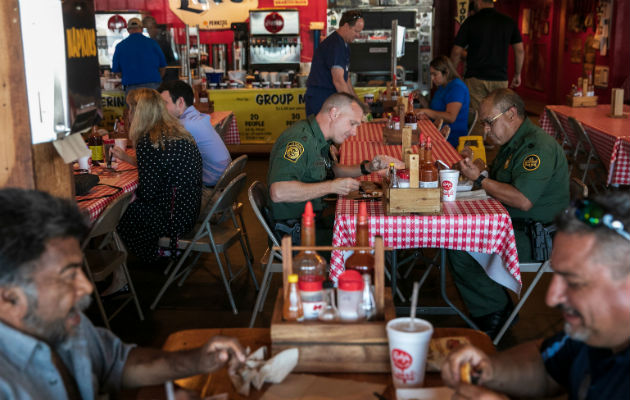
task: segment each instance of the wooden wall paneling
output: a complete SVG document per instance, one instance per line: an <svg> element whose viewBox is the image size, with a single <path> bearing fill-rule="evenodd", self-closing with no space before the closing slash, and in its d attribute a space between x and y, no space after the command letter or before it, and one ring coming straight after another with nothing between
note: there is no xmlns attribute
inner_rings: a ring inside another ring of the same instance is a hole
<svg viewBox="0 0 630 400"><path fill-rule="evenodd" d="M28 188L34 188L35 184L33 176L31 139L23 60L22 44L17 0L0 1L0 35L3 39L0 42L0 72L0 126L2 130L0 134L0 187L9 186Z"/></svg>
<svg viewBox="0 0 630 400"><path fill-rule="evenodd" d="M558 8L554 12L554 19L555 21L553 30L555 38L553 41L555 48L552 54L555 54L555 60L550 64L555 66L555 70L550 72L554 75L552 81L556 83L553 89L553 98L552 104L564 104L566 94L563 89L564 87L564 82L567 78L564 72L565 67L564 62L566 33L567 11L567 0L560 0Z"/></svg>

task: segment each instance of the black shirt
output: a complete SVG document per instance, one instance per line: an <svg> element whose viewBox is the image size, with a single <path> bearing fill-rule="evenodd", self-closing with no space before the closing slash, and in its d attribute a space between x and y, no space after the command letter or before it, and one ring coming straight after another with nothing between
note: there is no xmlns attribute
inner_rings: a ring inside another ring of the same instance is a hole
<svg viewBox="0 0 630 400"><path fill-rule="evenodd" d="M455 39L454 44L467 49L466 68L465 78L475 77L482 80L497 81L503 81L508 80L507 71L509 46L523 41L515 21L503 14L499 13L493 8L484 8L466 20L462 25Z"/></svg>

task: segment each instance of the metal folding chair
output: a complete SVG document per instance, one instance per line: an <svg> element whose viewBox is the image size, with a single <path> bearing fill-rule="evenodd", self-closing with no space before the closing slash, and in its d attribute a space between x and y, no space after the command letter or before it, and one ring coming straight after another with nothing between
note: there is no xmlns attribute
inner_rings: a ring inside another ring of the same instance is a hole
<svg viewBox="0 0 630 400"><path fill-rule="evenodd" d="M124 193L110 204L100 215L82 242L82 250L84 254L84 269L94 288L94 298L107 329L111 329L109 323L129 302L134 301L140 320L144 320L144 318L134 286L130 277L126 263L127 252L116 230L118 224L131 199L132 193ZM120 303L111 315L107 315L102 298L94 283L103 281L113 274L117 268L122 268L129 287L129 293L117 297L116 301Z"/></svg>
<svg viewBox="0 0 630 400"><path fill-rule="evenodd" d="M252 208L258 220L263 227L271 244L267 248L261 260L261 265L264 269L264 273L259 292L256 300L250 321L249 328L253 327L258 313L262 311L269 289L271 285L272 274L277 272L282 273L282 258L281 251L272 250L273 246L281 247L269 225L272 222L268 216L268 200L269 198L267 186L259 181L254 181L248 190L248 197Z"/></svg>
<svg viewBox="0 0 630 400"><path fill-rule="evenodd" d="M597 169L603 171L605 176L606 169L601 159L597 153L593 144L581 123L572 117L568 117L568 120L572 127L577 137L578 142L575 154L575 159L579 169L584 171L581 178L582 182L598 193L597 184L596 179L591 179L591 185L587 182L588 172ZM586 160L584 163L578 162L577 157L578 150L582 150L586 155Z"/></svg>
<svg viewBox="0 0 630 400"><path fill-rule="evenodd" d="M234 315L238 313L230 286L231 282L242 272L243 268L233 274L227 252L232 245L239 241L250 273L256 289L259 289L253 269L249 259L243 236L235 217L233 206L237 196L244 186L247 174L242 173L226 186L212 205L201 223L198 223L192 231L177 240L177 249L184 250L171 272L171 265L175 263L173 260L167 269L170 273L151 306L152 310L156 308L159 301L169 287L175 280L180 279L178 286L182 286L185 280L193 270L199 258L202 253L214 253L221 277L227 293ZM197 253L194 259L188 266L182 268L185 261L193 251ZM160 246L168 246L170 242L170 237L164 237L159 240ZM227 276L220 256L221 252L224 257L229 276ZM210 223L216 216L222 216L220 221L216 223ZM226 213L231 221L223 218Z"/></svg>
<svg viewBox="0 0 630 400"><path fill-rule="evenodd" d="M469 109L469 126L468 130L467 135L470 136L475 126L478 119L478 111L476 110L472 110L472 114ZM471 113L472 115L472 122L471 119Z"/></svg>

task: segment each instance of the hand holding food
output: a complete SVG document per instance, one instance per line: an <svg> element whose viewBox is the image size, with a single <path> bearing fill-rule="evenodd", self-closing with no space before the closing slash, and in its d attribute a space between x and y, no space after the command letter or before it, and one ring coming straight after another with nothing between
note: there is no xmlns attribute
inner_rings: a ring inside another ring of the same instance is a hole
<svg viewBox="0 0 630 400"><path fill-rule="evenodd" d="M478 384L481 384L491 379L493 375L492 365L488 356L479 349L473 346L467 345L458 348L448 356L442 367L442 378L445 384L450 387L457 387L464 379L470 379L465 376L476 375ZM468 373L468 369L479 371ZM468 367L463 366L468 363ZM472 383L472 378L470 380Z"/></svg>

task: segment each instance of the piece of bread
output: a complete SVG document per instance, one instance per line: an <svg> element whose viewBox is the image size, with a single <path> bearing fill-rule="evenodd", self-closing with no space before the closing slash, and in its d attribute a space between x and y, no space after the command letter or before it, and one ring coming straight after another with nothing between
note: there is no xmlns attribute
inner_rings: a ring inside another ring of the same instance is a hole
<svg viewBox="0 0 630 400"><path fill-rule="evenodd" d="M465 383L469 383L468 384L472 383L472 377L471 372L472 374L472 368L470 364L471 363L465 363L460 366L460 380Z"/></svg>

